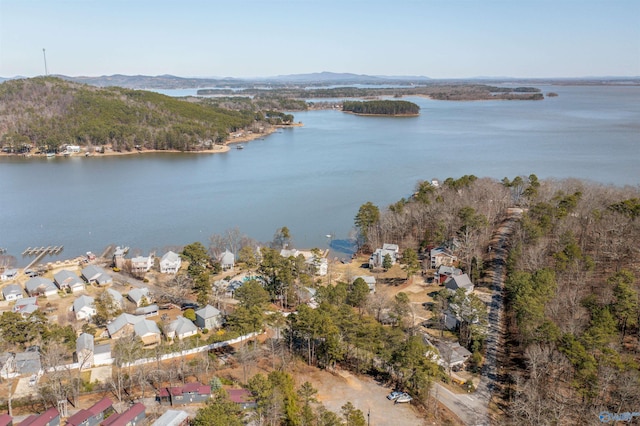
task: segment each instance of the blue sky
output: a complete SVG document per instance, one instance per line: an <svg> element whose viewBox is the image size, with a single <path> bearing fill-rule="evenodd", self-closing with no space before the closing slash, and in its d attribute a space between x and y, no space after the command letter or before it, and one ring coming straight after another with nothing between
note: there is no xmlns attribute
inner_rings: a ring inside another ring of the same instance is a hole
<svg viewBox="0 0 640 426"><path fill-rule="evenodd" d="M418 75L436 78L464 78L482 76L541 77L640 76L640 0L467 0L322 0L171 0L0 0L0 77L44 75L43 47L46 52L49 73L76 76L123 74L236 77L269 76L326 71L378 75Z"/></svg>

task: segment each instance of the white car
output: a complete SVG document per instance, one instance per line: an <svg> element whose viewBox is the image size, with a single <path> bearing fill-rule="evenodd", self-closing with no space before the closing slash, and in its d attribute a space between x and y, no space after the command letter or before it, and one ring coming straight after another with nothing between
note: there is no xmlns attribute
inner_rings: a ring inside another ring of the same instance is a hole
<svg viewBox="0 0 640 426"><path fill-rule="evenodd" d="M395 403L407 403L412 401L412 397L408 394L406 393L402 393L397 399L396 397Z"/></svg>
<svg viewBox="0 0 640 426"><path fill-rule="evenodd" d="M32 387L36 385L38 381L38 379L37 375L32 375L29 380L29 386L33 386Z"/></svg>

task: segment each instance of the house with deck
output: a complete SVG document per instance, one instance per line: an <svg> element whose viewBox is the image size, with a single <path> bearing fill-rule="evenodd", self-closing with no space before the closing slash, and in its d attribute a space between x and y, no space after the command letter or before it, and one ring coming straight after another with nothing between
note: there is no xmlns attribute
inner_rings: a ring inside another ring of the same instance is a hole
<svg viewBox="0 0 640 426"><path fill-rule="evenodd" d="M160 267L160 272L167 274L176 274L179 270L181 266L182 261L180 256L176 253L172 251L169 251L162 256L160 262L159 261Z"/></svg>
<svg viewBox="0 0 640 426"><path fill-rule="evenodd" d="M131 259L131 272L134 274L140 274L148 272L152 267L154 263L154 255L150 254L149 256L137 256Z"/></svg>

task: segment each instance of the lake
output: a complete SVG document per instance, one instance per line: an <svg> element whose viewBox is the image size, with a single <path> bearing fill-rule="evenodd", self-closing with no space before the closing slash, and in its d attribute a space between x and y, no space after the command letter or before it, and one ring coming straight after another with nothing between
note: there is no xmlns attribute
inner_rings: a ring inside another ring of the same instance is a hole
<svg viewBox="0 0 640 426"><path fill-rule="evenodd" d="M160 256L168 247L202 241L206 246L210 235L235 227L258 241L270 241L276 229L285 225L291 230L296 248L328 247L327 233L339 239L348 238L358 206L370 200L382 208L412 193L417 181L460 176L468 174L499 179L534 173L540 178L577 177L605 184L637 186L640 181L640 87L595 86L542 86L544 93L554 91L560 96L539 101L487 101L465 102L435 101L424 98L406 98L422 106L419 118L362 117L330 110L293 113L305 126L286 129L223 154L152 154L110 157L34 159L0 157L0 181L3 185L0 230L0 247L6 248L24 266L31 260L20 255L29 246L65 245L61 258L70 258L91 251L100 254L108 244L126 245L143 253L156 249Z"/></svg>

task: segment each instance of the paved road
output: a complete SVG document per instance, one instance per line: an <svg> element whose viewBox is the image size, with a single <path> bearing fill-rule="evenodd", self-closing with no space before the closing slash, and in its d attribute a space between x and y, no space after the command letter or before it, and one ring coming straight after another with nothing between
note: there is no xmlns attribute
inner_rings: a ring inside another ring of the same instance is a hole
<svg viewBox="0 0 640 426"><path fill-rule="evenodd" d="M491 424L488 408L491 397L497 386L497 357L502 333L501 329L503 310L503 290L504 284L505 264L508 253L508 240L515 221L519 219L522 213L522 209L509 209L507 219L498 229L491 242L490 260L492 267L492 291L488 319L489 325L487 338L485 342L485 361L481 375L481 379L476 391L472 394L455 394L439 384L435 384L433 392L437 399L458 416L465 424L474 426L487 425Z"/></svg>

